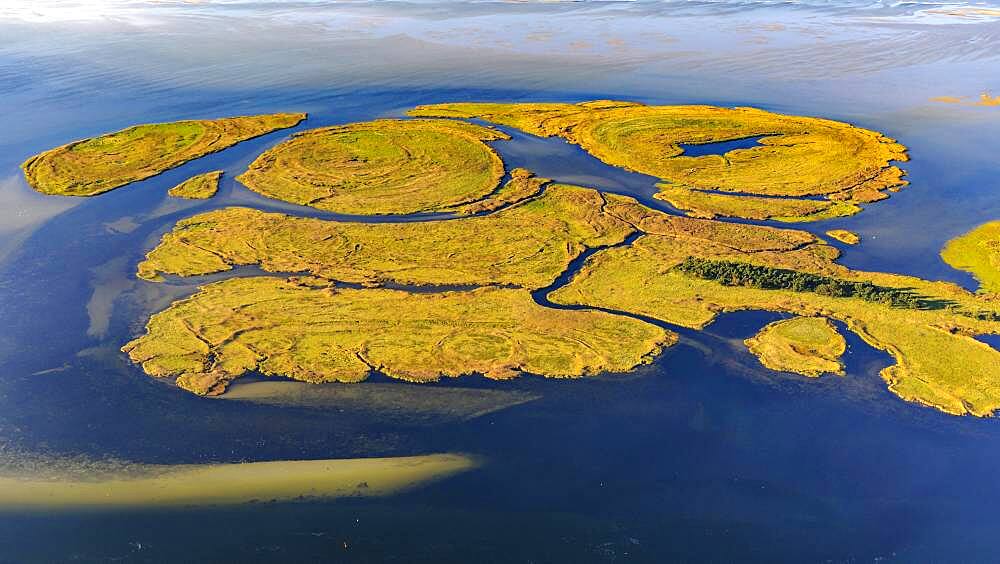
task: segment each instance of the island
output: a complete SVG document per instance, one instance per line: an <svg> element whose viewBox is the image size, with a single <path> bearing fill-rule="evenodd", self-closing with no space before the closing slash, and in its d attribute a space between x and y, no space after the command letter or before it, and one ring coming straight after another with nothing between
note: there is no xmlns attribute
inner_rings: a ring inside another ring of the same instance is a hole
<svg viewBox="0 0 1000 564"><path fill-rule="evenodd" d="M657 326L599 311L545 308L534 302L526 290L486 287L467 291L413 292L391 289L336 288L314 279L302 280L271 277L235 278L205 286L191 298L177 302L151 318L145 335L126 345L123 350L151 376L175 376L178 386L200 395L220 395L231 380L252 371L310 382L360 382L374 371L409 382L430 382L445 377L479 374L495 379L509 379L523 372L556 377L577 377L607 372L624 372L649 361L676 337Z"/></svg>
<svg viewBox="0 0 1000 564"><path fill-rule="evenodd" d="M94 196L134 182L151 177L190 161L274 131L295 126L307 117L305 113L280 113L274 114L236 117L212 120L193 120L137 125L112 133L72 142L31 157L21 165L29 185L41 193L66 196Z"/></svg>
<svg viewBox="0 0 1000 564"><path fill-rule="evenodd" d="M504 173L504 166L499 156L485 142L509 138L506 134L491 128L453 120L391 120L387 119L311 130L296 135L259 156L237 180L249 188L266 196L327 211L359 215L398 214L441 211L482 199L496 189Z"/></svg>
<svg viewBox="0 0 1000 564"><path fill-rule="evenodd" d="M826 235L845 244L852 245L856 245L861 242L861 238L855 233L851 231L842 229L833 229L825 232Z"/></svg>
<svg viewBox="0 0 1000 564"><path fill-rule="evenodd" d="M215 195L218 190L219 184L223 171L214 171L194 176L167 191L170 196L185 199L208 199Z"/></svg>
<svg viewBox="0 0 1000 564"><path fill-rule="evenodd" d="M750 352L758 357L762 365L776 371L789 372L811 377L817 377L827 373L843 375L844 371L840 359L846 349L846 341L827 318L809 316L811 317L794 317L777 321L766 326L754 336L744 341Z"/></svg>

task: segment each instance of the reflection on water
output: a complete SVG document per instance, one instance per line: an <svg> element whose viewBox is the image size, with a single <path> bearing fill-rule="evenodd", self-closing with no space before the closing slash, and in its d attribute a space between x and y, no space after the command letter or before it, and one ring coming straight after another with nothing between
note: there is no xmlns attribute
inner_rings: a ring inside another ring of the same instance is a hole
<svg viewBox="0 0 1000 564"><path fill-rule="evenodd" d="M222 400L201 399L143 375L117 351L151 315L210 279L144 283L131 276L137 262L179 218L229 205L348 220L261 197L233 180L259 152L288 136L278 131L94 199L40 197L24 184L17 167L28 155L68 141L140 122L283 111L310 111L303 128L397 115L417 104L458 100L563 101L615 98L655 103L714 103L844 119L894 136L911 148L910 186L856 217L800 226L816 233L839 227L858 232L865 241L844 251L847 265L973 284L968 275L948 269L936 255L945 240L999 214L995 140L1000 132L1000 109L931 103L933 96L1000 91L995 68L1000 34L996 19L931 14L932 4L865 2L442 3L227 2L146 2L115 0L67 11L72 2L50 0L0 5L0 109L5 117L0 149L0 452L8 474L37 479L56 461L84 461L81 481L130 467L415 456L462 451L482 464L473 470L389 498L48 516L8 513L0 516L0 561L317 560L495 561L834 560L990 560L1000 492L993 469L1000 461L1000 432L994 421L952 417L898 400L877 376L888 360L847 331L846 376L811 379L764 370L741 342L777 316L753 312L724 315L704 332L689 331L654 364L631 373L567 382L528 377L501 383L470 377L420 387L376 378L359 385L321 387L261 378L236 385ZM512 141L494 143L509 167L524 166L545 177L634 196L654 207L655 179L606 166L566 142L512 132ZM226 173L218 196L205 202L167 198L167 189L193 174L217 169Z"/></svg>

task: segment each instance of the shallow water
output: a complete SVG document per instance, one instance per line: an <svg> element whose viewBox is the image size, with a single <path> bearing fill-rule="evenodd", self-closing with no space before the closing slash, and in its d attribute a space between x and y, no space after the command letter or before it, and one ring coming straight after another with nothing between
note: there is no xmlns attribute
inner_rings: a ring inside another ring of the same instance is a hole
<svg viewBox="0 0 1000 564"><path fill-rule="evenodd" d="M419 3L372 4L211 2L199 5L115 1L78 16L63 2L44 2L0 20L0 111L6 120L0 146L0 457L15 468L121 460L150 465L466 453L482 463L477 469L408 493L376 500L258 504L226 508L0 514L0 561L316 561L643 561L994 560L1000 431L995 421L953 417L897 399L877 376L889 359L848 332L847 376L810 379L764 370L741 343L777 315L753 312L724 315L704 332L682 331L682 342L634 373L574 381L527 378L499 383L471 377L418 387L378 376L345 396L335 387L305 403L271 391L250 401L200 399L145 376L117 351L155 311L196 290L195 280L150 284L133 278L134 265L178 219L231 204L337 220L397 221L339 216L263 198L233 180L260 151L305 128L401 114L414 105L431 102L626 99L650 103L714 103L830 117L882 131L910 147L909 187L854 217L798 226L818 234L837 227L857 231L864 242L841 250L850 267L906 273L975 287L971 277L946 267L936 255L944 241L1000 214L995 140L1000 138L1000 109L933 103L929 98L997 89L998 22L931 14L937 6L871 3L663 2L526 5ZM309 111L310 120L93 199L61 199L35 195L22 181L17 166L26 156L67 141L140 122L274 111ZM653 197L656 179L606 166L571 144L508 130L513 140L494 143L509 167L523 166L544 177L636 197L646 205L673 211ZM218 196L205 202L168 199L166 190L191 175L219 168L226 172Z"/></svg>

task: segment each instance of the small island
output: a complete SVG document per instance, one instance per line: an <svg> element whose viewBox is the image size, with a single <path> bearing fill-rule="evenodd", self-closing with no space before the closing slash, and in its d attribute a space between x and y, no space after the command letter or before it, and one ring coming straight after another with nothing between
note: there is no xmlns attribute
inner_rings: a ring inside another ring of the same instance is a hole
<svg viewBox="0 0 1000 564"><path fill-rule="evenodd" d="M598 311L566 310L541 307L526 290L485 287L470 291L416 292L387 289L339 289L320 279L297 280L266 277L234 278L209 285L190 298L177 302L151 318L144 335L122 349L152 377L177 376L177 385L198 395L219 395L233 379L251 371L309 382L360 382L376 371L397 379L413 382L431 382L446 377L480 374L493 379L508 379L525 372L566 379L607 372L624 372L651 361L662 347L673 343L677 337L654 325Z"/></svg>
<svg viewBox="0 0 1000 564"><path fill-rule="evenodd" d="M253 190L269 197L332 212L360 215L396 214L443 211L482 199L495 190L504 173L503 161L486 142L508 138L505 134L491 128L453 120L391 120L387 119L312 130L299 134L260 155L237 180Z"/></svg>
<svg viewBox="0 0 1000 564"><path fill-rule="evenodd" d="M744 341L750 352L758 357L762 365L772 370L795 373L810 377L818 377L826 373L841 375L844 373L840 358L846 350L846 341L829 321L822 317L793 317L774 322L766 326L754 336Z"/></svg>
<svg viewBox="0 0 1000 564"><path fill-rule="evenodd" d="M218 190L220 180L224 171L213 171L192 177L172 188L167 192L171 196L184 199L208 199L214 196Z"/></svg>
<svg viewBox="0 0 1000 564"><path fill-rule="evenodd" d="M236 117L213 120L191 120L133 126L120 131L69 143L34 156L25 161L22 166L27 181L32 188L46 194L68 196L94 196L134 182L151 177L190 161L227 148L244 141L278 130L295 126L307 117L305 113L281 113L275 114Z"/></svg>
<svg viewBox="0 0 1000 564"><path fill-rule="evenodd" d="M825 234L830 237L845 244L852 245L856 245L861 242L861 238L855 233L851 231L842 229L827 230Z"/></svg>

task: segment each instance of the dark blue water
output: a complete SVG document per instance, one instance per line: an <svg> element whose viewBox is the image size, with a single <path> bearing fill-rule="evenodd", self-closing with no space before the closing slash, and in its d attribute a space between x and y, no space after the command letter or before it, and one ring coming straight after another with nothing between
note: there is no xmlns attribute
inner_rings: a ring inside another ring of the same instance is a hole
<svg viewBox="0 0 1000 564"><path fill-rule="evenodd" d="M239 508L1 517L0 545L10 558L58 559L71 554L93 562L111 558L170 561L194 550L199 559L278 561L334 555L349 560L510 561L713 559L768 560L843 560L926 554L956 556L955 543L979 539L1000 490L988 468L1000 461L1000 451L983 447L1000 439L993 421L955 418L900 401L886 390L876 373L889 361L848 332L847 376L814 380L762 370L740 342L777 316L750 312L724 316L704 332L682 331L682 343L634 374L564 382L529 377L501 384L473 378L441 384L532 391L543 399L467 422L435 427L379 424L375 413L306 409L202 400L146 377L114 350L138 332L147 316L195 287L136 283L116 302L106 336L86 338L90 269L125 256L122 278L175 220L209 209L236 204L322 217L331 215L258 197L232 180L258 152L289 135L281 131L80 204L41 227L3 269L0 302L7 338L22 347L1 361L5 377L0 423L10 443L58 455L78 454L160 463L378 456L454 451L476 454L488 461L480 470L388 500L266 505ZM653 205L650 179L605 166L566 143L521 135L495 144L509 166L528 166L543 176L636 196ZM165 190L191 174L221 168L227 172L222 191L206 203L166 199ZM369 118L381 113L370 105L364 112L322 111L318 99L307 127ZM126 216L139 225L127 234L101 227ZM71 368L39 377L28 374L66 362ZM402 105L424 100L397 93L384 97ZM90 346L105 347L81 359L75 353ZM180 546L173 538L200 540ZM140 299L150 289L161 298Z"/></svg>
<svg viewBox="0 0 1000 564"><path fill-rule="evenodd" d="M696 157L711 155L722 155L734 150L749 149L759 145L759 141L766 136L755 136L746 138L727 141L697 144L681 144L677 145L683 150L683 156Z"/></svg>
<svg viewBox="0 0 1000 564"><path fill-rule="evenodd" d="M133 279L135 264L177 220L211 209L238 205L334 220L400 221L414 218L359 218L329 214L260 197L232 180L260 152L300 129L401 114L416 104L452 101L577 101L611 97L654 103L719 103L830 117L883 131L911 147L910 187L852 218L797 226L818 233L835 227L855 230L865 241L843 251L848 266L974 284L936 257L943 241L999 214L995 143L1000 124L983 113L971 120L913 105L941 92L942 75L963 88L986 88L990 63L952 63L931 71L906 66L897 80L875 66L869 26L858 43L821 46L841 65L866 65L858 75L832 74L829 65L806 81L765 78L764 43L737 43L741 59L689 64L691 29L709 29L718 19L676 28L679 67L668 72L632 53L578 64L490 54L464 63L415 41L385 58L376 41L338 49L280 32L252 34L260 48L217 60L196 33L175 36L176 28L82 28L46 42L44 33L22 33L0 45L4 125L0 140L0 195L21 197L0 212L4 224L47 202L24 186L17 165L29 155L63 142L142 122L280 111L309 111L310 121L184 165L159 176L79 203L39 224L0 265L0 455L163 464L407 455L460 451L483 459L482 468L391 498L192 509L0 515L0 562L119 562L233 561L248 562L506 562L825 561L974 562L994 560L999 499L1000 430L994 420L953 417L897 399L877 374L890 360L847 331L846 376L811 379L763 370L741 343L778 315L748 311L724 315L704 331L680 331L682 340L650 365L629 373L568 382L527 377L507 383L467 377L430 386L529 391L540 399L470 420L430 424L355 406L306 407L201 399L143 375L117 349L139 333L150 314L195 291L196 284L249 271L155 285ZM673 211L653 197L656 179L606 166L573 145L507 130L513 140L494 143L509 168L523 166L544 177L635 197L648 206ZM226 172L219 195L205 202L168 199L165 191L190 175L216 169ZM178 82L168 63L141 62L181 45L187 55ZM758 140L684 147L686 154L720 154ZM118 288L107 308L86 309L96 288ZM220 30L216 50L239 38L236 27L210 22ZM114 61L122 52L141 73L124 74ZM640 37L653 20L642 19L638 30L618 29L620 37ZM446 6L424 8L435 22L449 20ZM842 40L843 28L823 22L822 33ZM326 69L349 60L353 72L343 75ZM779 68L811 70L783 57ZM932 55L906 43L921 63ZM786 16L776 7L759 24ZM600 26L620 26L619 19L601 17ZM355 29L382 20L350 20ZM97 41L98 51L73 47Z"/></svg>

